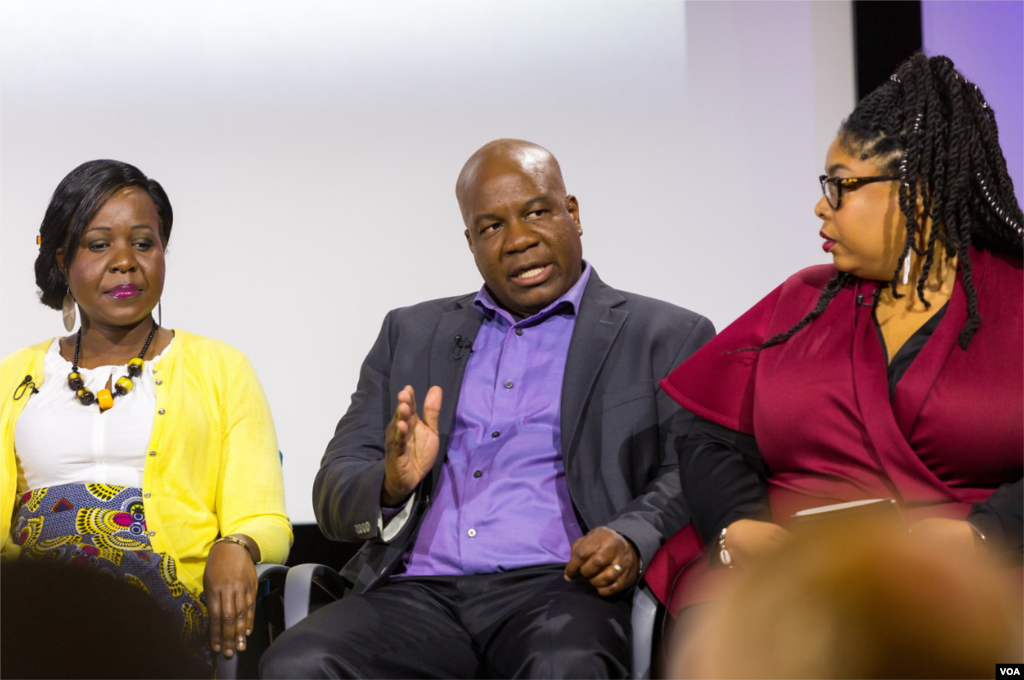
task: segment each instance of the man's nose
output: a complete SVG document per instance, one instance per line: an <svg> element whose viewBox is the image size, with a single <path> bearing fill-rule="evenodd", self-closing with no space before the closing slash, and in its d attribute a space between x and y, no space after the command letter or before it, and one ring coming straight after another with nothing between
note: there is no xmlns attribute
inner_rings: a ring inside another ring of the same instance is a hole
<svg viewBox="0 0 1024 680"><path fill-rule="evenodd" d="M527 250L537 244L538 238L532 226L524 220L520 219L513 219L508 222L507 227L507 236L505 242L505 251L510 254L513 254Z"/></svg>

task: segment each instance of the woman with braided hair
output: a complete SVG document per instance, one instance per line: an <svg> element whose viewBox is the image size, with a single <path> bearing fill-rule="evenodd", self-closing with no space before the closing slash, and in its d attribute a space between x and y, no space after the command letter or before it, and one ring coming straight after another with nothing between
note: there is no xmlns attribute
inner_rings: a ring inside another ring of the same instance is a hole
<svg viewBox="0 0 1024 680"><path fill-rule="evenodd" d="M699 418L679 455L684 494L692 513L690 548L707 544L710 560L696 560L676 589L672 610L705 598L695 584L724 579L725 570L708 572L713 566L750 566L785 541L796 511L870 499L895 499L910 530L944 542L948 550L986 554L1020 563L1022 541L1022 469L1024 461L1024 296L1022 216L999 144L995 117L978 88L957 72L948 58L916 55L901 65L891 79L862 100L843 125L828 151L816 215L822 220L823 249L833 256L833 265L811 267L795 274L664 379L662 389Z"/></svg>

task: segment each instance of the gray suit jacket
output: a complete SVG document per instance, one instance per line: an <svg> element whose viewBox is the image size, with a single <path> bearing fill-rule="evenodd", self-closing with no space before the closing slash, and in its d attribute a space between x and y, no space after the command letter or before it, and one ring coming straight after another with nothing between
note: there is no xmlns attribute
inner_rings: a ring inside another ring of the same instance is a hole
<svg viewBox="0 0 1024 680"><path fill-rule="evenodd" d="M567 357L561 400L562 450L570 494L584 532L605 525L632 540L646 566L662 543L690 519L681 496L676 450L677 439L687 436L693 417L658 389L658 381L715 335L707 318L665 302L614 290L593 272L581 302ZM389 312L376 342L362 365L357 391L326 452L314 484L313 503L319 525L329 539L366 543L342 572L358 593L385 582L381 580L396 566L415 535L443 465L469 352L455 352L455 338L474 339L484 317L472 304L476 294L436 300ZM438 384L444 391L439 426L441 456L417 492L409 521L390 542L384 543L379 530L380 496L384 475L384 431L396 408L398 391L412 384L421 402L429 387Z"/></svg>

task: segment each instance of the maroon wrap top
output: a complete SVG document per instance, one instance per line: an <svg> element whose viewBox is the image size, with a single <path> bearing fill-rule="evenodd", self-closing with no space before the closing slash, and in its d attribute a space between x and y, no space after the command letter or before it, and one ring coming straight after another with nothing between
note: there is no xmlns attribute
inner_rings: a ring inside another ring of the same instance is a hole
<svg viewBox="0 0 1024 680"><path fill-rule="evenodd" d="M966 351L956 343L969 311L960 271L943 320L898 383L890 403L885 355L873 319L873 295L881 283L856 279L837 294L821 316L784 343L761 351L733 352L738 349L756 347L775 334L788 330L815 306L822 289L835 272L834 266L814 266L793 275L661 381L662 389L687 409L717 424L754 436L769 470L769 498L774 520L785 527L791 514L805 508L869 498L892 497L900 503L908 522L938 516L964 519L973 503L985 500L998 485L1019 480L1024 472L1024 279L1020 260L972 249L971 260L982 323ZM664 599L676 569L691 557L679 554L651 565L647 577L655 593ZM701 547L690 526L691 536L674 540L683 553Z"/></svg>

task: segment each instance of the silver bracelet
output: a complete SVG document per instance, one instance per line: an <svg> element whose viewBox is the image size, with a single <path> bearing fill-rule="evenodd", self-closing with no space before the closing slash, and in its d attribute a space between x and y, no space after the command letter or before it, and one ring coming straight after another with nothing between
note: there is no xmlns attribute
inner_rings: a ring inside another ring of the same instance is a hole
<svg viewBox="0 0 1024 680"><path fill-rule="evenodd" d="M966 522L981 541L982 545L987 547L987 539L984 533L976 526L969 522Z"/></svg>
<svg viewBox="0 0 1024 680"><path fill-rule="evenodd" d="M732 557L727 548L725 542L727 531L727 527L723 527L718 537L717 546L720 563L725 567L730 569L734 567L732 563Z"/></svg>

